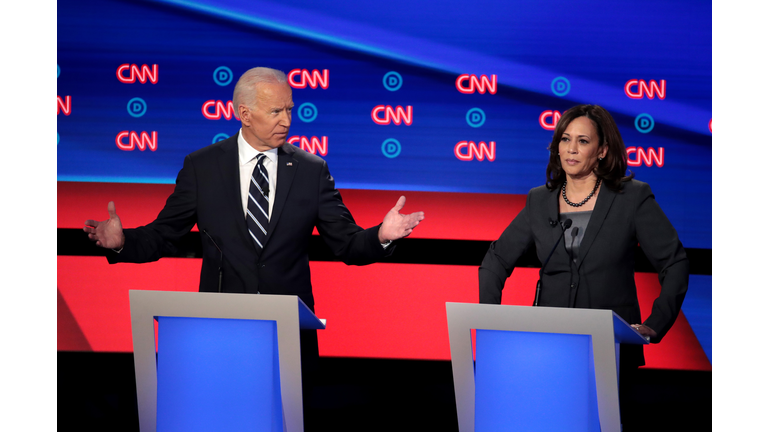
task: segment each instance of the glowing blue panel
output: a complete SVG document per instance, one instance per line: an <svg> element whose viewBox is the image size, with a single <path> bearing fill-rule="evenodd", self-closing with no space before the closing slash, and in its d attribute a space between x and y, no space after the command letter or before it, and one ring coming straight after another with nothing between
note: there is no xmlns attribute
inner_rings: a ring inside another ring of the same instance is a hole
<svg viewBox="0 0 768 432"><path fill-rule="evenodd" d="M159 317L158 321L157 398L157 428L158 432L179 431L245 430L270 432L283 430L279 380L276 325L275 321L165 317Z"/></svg>
<svg viewBox="0 0 768 432"><path fill-rule="evenodd" d="M476 432L505 430L528 431L563 431L596 432L600 430L597 406L594 367L590 335L551 334L489 330L477 330L476 343L476 365L475 428Z"/></svg>

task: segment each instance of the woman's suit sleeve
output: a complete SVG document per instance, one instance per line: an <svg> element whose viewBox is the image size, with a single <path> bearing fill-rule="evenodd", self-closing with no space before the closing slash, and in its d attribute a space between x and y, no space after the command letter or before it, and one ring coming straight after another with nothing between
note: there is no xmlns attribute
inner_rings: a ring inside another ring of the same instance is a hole
<svg viewBox="0 0 768 432"><path fill-rule="evenodd" d="M654 301L651 314L643 324L651 328L657 333L657 337L652 339L653 344L659 342L672 326L679 313L688 287L689 271L689 262L682 244L679 239L676 231L656 201L650 188L647 184L638 182L640 186L637 203L635 220L636 226L636 234L641 248L658 273L661 290L660 296Z"/></svg>
<svg viewBox="0 0 768 432"><path fill-rule="evenodd" d="M518 259L523 255L533 242L533 236L529 220L529 205L532 194L529 192L526 205L503 232L498 240L491 243L479 269L479 303L500 304L501 300L502 290L507 279L511 274Z"/></svg>

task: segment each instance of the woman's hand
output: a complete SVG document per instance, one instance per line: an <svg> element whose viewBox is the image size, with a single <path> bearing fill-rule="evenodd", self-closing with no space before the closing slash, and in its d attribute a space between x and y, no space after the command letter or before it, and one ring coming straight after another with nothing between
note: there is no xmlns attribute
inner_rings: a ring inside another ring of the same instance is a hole
<svg viewBox="0 0 768 432"><path fill-rule="evenodd" d="M647 339L654 338L658 335L657 334L653 329L642 324L634 324L630 326L633 328Z"/></svg>

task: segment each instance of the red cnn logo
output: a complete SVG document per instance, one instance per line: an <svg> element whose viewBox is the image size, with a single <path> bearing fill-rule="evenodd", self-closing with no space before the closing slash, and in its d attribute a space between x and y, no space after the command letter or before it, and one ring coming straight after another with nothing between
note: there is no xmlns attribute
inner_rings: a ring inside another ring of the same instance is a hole
<svg viewBox="0 0 768 432"><path fill-rule="evenodd" d="M655 165L659 167L664 167L664 148L659 146L658 151L652 148L646 150L641 147L630 147L626 149L628 158L627 165L635 167L640 166L644 163L648 167ZM633 160L631 154L636 154L637 158Z"/></svg>
<svg viewBox="0 0 768 432"><path fill-rule="evenodd" d="M148 146L151 151L155 151L157 148L157 132L152 130L151 135L143 131L139 134L134 131L121 131L116 137L115 142L118 148L124 151L131 151L137 148L143 152ZM128 138L128 143L125 142L125 138Z"/></svg>
<svg viewBox="0 0 768 432"><path fill-rule="evenodd" d="M476 75L463 74L457 78L455 84L458 91L464 94L470 94L476 91L483 94L487 91L491 94L496 94L497 90L497 76L492 73L490 81L486 75L481 75L479 79ZM465 82L469 82L469 86L466 86Z"/></svg>
<svg viewBox="0 0 768 432"><path fill-rule="evenodd" d="M62 110L66 116L70 115L71 111L71 96L65 96L63 100L61 96L57 96L57 116Z"/></svg>
<svg viewBox="0 0 768 432"><path fill-rule="evenodd" d="M329 85L329 70L323 69L322 74L316 69L311 71L304 69L294 69L289 72L287 76L288 81L291 87L296 88L306 88L308 84L312 89L316 89L318 85L323 89L328 89ZM299 81L296 80L298 76Z"/></svg>
<svg viewBox="0 0 768 432"><path fill-rule="evenodd" d="M157 84L158 80L158 64L153 64L151 68L146 64L139 66L135 64L126 64L119 65L116 72L117 79L121 82L126 84L135 83L137 79L144 85L148 80L153 84Z"/></svg>
<svg viewBox="0 0 768 432"><path fill-rule="evenodd" d="M313 154L319 154L322 156L326 156L328 152L328 136L323 136L319 139L313 135L309 140L306 136L292 136L287 141L288 143L299 146L301 149Z"/></svg>
<svg viewBox="0 0 768 432"><path fill-rule="evenodd" d="M456 144L454 151L455 156L460 160L465 161L470 161L474 159L482 161L486 158L490 161L495 161L495 152L496 144L493 140L487 144L483 142L476 143L472 141L462 141Z"/></svg>
<svg viewBox="0 0 768 432"><path fill-rule="evenodd" d="M225 102L218 100L207 100L202 106L202 113L204 117L210 120L218 120L224 117L228 120L231 120L235 113L232 100ZM213 108L213 113L210 109Z"/></svg>
<svg viewBox="0 0 768 432"><path fill-rule="evenodd" d="M560 120L561 114L559 111L548 110L541 113L539 120L540 125L543 129L548 130L554 130L558 121ZM551 122L547 122L547 118L551 118Z"/></svg>
<svg viewBox="0 0 768 432"><path fill-rule="evenodd" d="M371 113L371 118L376 124L383 125L387 125L393 122L398 125L404 122L406 125L411 126L413 119L413 110L412 106L408 106L404 109L400 105L394 108L391 106L379 105L374 107ZM384 112L384 118L380 117L380 112Z"/></svg>
<svg viewBox="0 0 768 432"><path fill-rule="evenodd" d="M647 82L644 80L630 79L625 85L625 94L632 99L640 99L646 96L650 99L654 99L657 95L662 101L666 96L666 80L660 80L660 84L653 80ZM633 86L637 90L633 91Z"/></svg>

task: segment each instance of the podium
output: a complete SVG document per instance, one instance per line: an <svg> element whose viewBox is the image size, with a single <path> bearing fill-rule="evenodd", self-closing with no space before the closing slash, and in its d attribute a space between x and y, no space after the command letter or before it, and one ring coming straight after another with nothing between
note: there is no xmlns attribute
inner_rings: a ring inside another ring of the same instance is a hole
<svg viewBox="0 0 768 432"><path fill-rule="evenodd" d="M457 411L460 432L501 430L538 431L620 432L621 426L619 411L618 383L619 347L620 343L647 344L647 340L611 310L557 308L456 303L448 302L446 306ZM474 362L471 333L476 330Z"/></svg>
<svg viewBox="0 0 768 432"><path fill-rule="evenodd" d="M302 386L299 329L325 329L324 325L297 296L130 290L129 294L140 430L144 432L164 431L237 430L303 432Z"/></svg>

